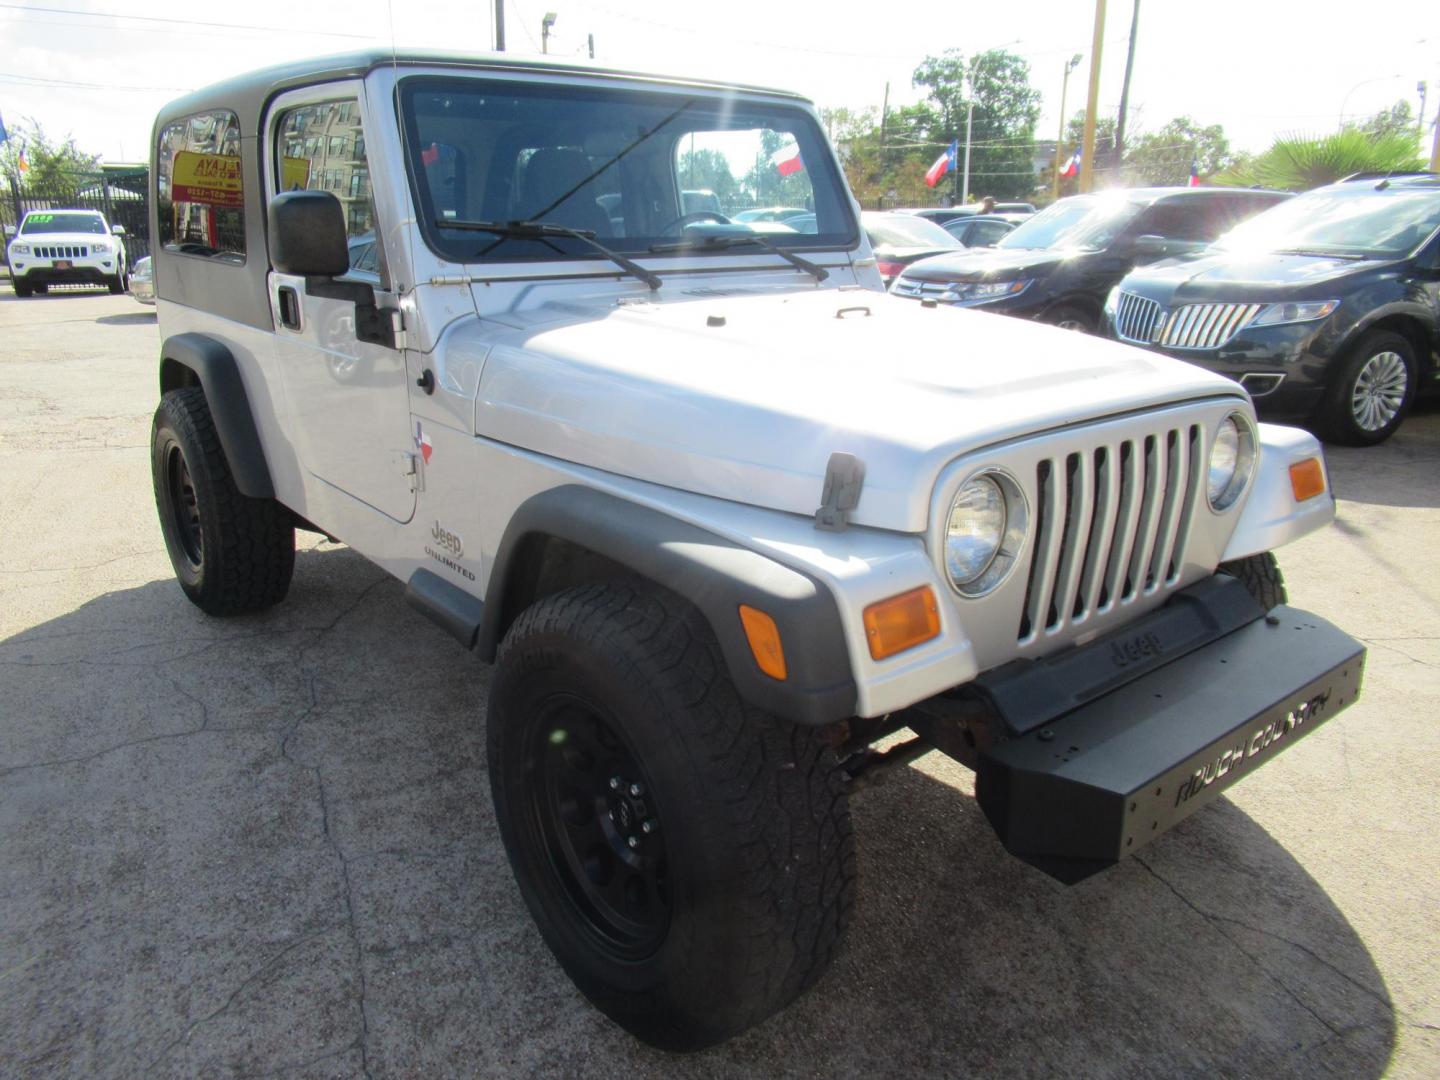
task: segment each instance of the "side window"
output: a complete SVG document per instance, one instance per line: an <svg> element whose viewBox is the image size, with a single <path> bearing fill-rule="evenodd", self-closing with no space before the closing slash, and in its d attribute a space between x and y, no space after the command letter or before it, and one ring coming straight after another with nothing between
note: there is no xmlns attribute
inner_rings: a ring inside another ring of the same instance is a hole
<svg viewBox="0 0 1440 1080"><path fill-rule="evenodd" d="M219 111L199 114L166 126L160 134L157 156L159 239L164 250L240 264L245 258L244 196L238 119L233 112Z"/></svg>
<svg viewBox="0 0 1440 1080"><path fill-rule="evenodd" d="M1213 214L1209 212L1207 201L1202 199L1185 199L1156 204L1149 208L1130 231L1135 235L1157 235L1168 239L1198 241L1216 239L1221 231Z"/></svg>
<svg viewBox="0 0 1440 1080"><path fill-rule="evenodd" d="M352 98L305 105L280 114L275 136L277 170L276 187L281 191L306 189L328 191L338 197L343 209L349 246L351 271L384 277L382 251L375 234L375 216L358 100Z"/></svg>

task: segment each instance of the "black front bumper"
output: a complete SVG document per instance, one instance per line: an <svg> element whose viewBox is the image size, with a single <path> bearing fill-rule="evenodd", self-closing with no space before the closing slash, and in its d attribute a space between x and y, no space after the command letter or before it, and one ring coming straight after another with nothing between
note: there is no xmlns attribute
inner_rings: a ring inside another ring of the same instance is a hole
<svg viewBox="0 0 1440 1080"><path fill-rule="evenodd" d="M64 269L36 266L27 268L17 277L22 283L30 285L90 284L97 285L107 285L115 276L114 271L91 266L75 267Z"/></svg>
<svg viewBox="0 0 1440 1080"><path fill-rule="evenodd" d="M1266 617L1252 600L1248 611L1236 598L1238 583L1219 575L1124 630L996 681L991 706L1000 711L1009 732L978 756L977 799L1007 850L1064 882L1078 881L1133 853L1337 714L1358 696L1365 660L1365 648L1330 623L1296 608L1278 607ZM1027 714L1027 699L1067 702L1075 706L1057 716Z"/></svg>

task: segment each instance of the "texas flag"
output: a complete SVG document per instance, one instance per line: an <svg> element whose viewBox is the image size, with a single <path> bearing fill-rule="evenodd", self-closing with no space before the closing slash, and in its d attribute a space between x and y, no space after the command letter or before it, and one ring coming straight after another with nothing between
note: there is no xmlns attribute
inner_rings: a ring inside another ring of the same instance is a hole
<svg viewBox="0 0 1440 1080"><path fill-rule="evenodd" d="M1077 176L1080 169L1082 157L1081 151L1077 149L1061 169L1059 176L1063 178L1069 178Z"/></svg>
<svg viewBox="0 0 1440 1080"><path fill-rule="evenodd" d="M414 441L417 451L421 454L425 463L429 463L433 450L430 438L423 430L421 422L416 421Z"/></svg>
<svg viewBox="0 0 1440 1080"><path fill-rule="evenodd" d="M1197 187L1201 185L1201 181L1198 172L1198 165L1196 161L1192 159L1190 174L1188 182L1188 187Z"/></svg>
<svg viewBox="0 0 1440 1080"><path fill-rule="evenodd" d="M798 144L790 144L773 153L770 160L783 178L803 170L804 166Z"/></svg>
<svg viewBox="0 0 1440 1080"><path fill-rule="evenodd" d="M925 180L928 186L933 188L945 174L955 169L958 155L958 140L952 142L945 152L935 161L925 174Z"/></svg>

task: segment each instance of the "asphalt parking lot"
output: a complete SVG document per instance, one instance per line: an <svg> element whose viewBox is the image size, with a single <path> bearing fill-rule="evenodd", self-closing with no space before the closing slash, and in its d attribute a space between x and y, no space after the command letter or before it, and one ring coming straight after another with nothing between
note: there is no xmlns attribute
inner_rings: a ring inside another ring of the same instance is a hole
<svg viewBox="0 0 1440 1080"><path fill-rule="evenodd" d="M541 944L509 874L490 807L482 734L489 671L405 605L400 585L345 548L304 535L289 600L264 616L207 620L175 586L155 520L147 462L158 337L153 314L127 298L76 292L19 301L0 287L0 1045L0 1076L720 1076L1037 1075L1434 1076L1440 1056L1440 799L1432 772L1440 754L1440 627L1440 408L1426 407L1381 449L1330 452L1338 524L1281 552L1292 601L1339 623L1371 647L1362 702L1127 863L1069 890L1004 855L973 802L969 773L934 755L854 798L861 891L847 947L821 985L785 1013L731 1043L691 1058L670 1057L636 1043L587 1006Z"/></svg>

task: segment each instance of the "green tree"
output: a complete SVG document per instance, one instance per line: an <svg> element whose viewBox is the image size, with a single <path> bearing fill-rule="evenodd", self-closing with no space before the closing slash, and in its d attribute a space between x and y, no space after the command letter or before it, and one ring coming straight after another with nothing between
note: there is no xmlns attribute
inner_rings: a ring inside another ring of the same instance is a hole
<svg viewBox="0 0 1440 1080"><path fill-rule="evenodd" d="M10 139L0 146L0 171L28 186L61 193L76 190L90 180L98 171L99 156L80 151L71 136L57 143L47 135L40 124L32 118L26 118L9 130ZM25 172L20 169L19 163L22 151L28 168Z"/></svg>
<svg viewBox="0 0 1440 1080"><path fill-rule="evenodd" d="M685 150L679 157L678 174L681 182L686 189L708 189L716 194L722 205L728 206L734 202L739 185L732 173L728 161L722 152L712 149L702 149L694 151Z"/></svg>
<svg viewBox="0 0 1440 1080"><path fill-rule="evenodd" d="M966 139L966 122L972 95L974 108L970 137L970 187L973 194L1010 198L1029 195L1035 188L1033 153L1035 129L1040 109L1041 94L1030 85L1030 65L1026 60L1003 49L993 49L968 57L953 48L938 57L928 55L914 71L913 85L926 88L932 115L928 133L932 151L926 165L953 140L960 144L961 169Z"/></svg>
<svg viewBox="0 0 1440 1080"><path fill-rule="evenodd" d="M1277 139L1269 149L1243 164L1235 166L1216 178L1218 182L1244 186L1259 186L1284 190L1301 191L1331 183L1356 172L1403 172L1424 168L1416 153L1414 131L1377 137L1357 128L1347 128L1320 138L1288 136Z"/></svg>
<svg viewBox="0 0 1440 1080"><path fill-rule="evenodd" d="M1184 185L1188 183L1193 164L1201 177L1210 177L1227 168L1234 161L1229 142L1221 125L1201 126L1185 115L1172 120L1155 132L1143 134L1131 140L1122 165L1127 182L1158 185Z"/></svg>
<svg viewBox="0 0 1440 1080"><path fill-rule="evenodd" d="M1362 122L1345 124L1349 128L1354 128L1374 138L1382 138L1394 135L1403 135L1413 140L1417 137L1418 125L1412 108L1408 100L1400 99L1388 109L1381 110Z"/></svg>

